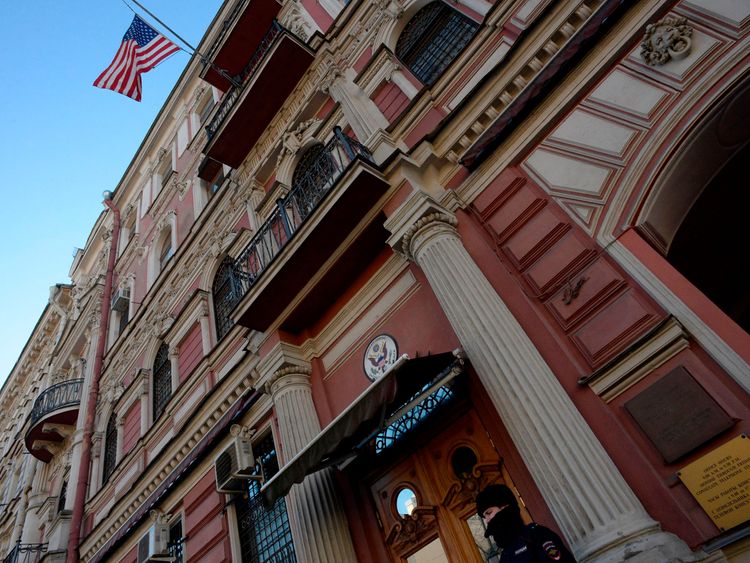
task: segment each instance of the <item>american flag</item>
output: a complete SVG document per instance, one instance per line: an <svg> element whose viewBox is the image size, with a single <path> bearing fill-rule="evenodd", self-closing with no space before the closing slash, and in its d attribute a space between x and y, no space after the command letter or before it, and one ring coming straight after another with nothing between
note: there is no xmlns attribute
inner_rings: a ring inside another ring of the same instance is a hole
<svg viewBox="0 0 750 563"><path fill-rule="evenodd" d="M124 37L120 47L111 63L94 82L94 86L115 91L125 95L137 101L141 101L141 74L147 72L152 69L165 59L180 49L173 43L158 33L136 14Z"/></svg>

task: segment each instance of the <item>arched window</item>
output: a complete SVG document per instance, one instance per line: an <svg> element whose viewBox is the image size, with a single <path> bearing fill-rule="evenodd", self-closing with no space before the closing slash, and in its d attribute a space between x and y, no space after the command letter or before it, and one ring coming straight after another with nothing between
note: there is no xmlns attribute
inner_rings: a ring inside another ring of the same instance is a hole
<svg viewBox="0 0 750 563"><path fill-rule="evenodd" d="M303 220L320 200L322 196L333 184L337 171L337 166L331 155L323 144L315 144L304 152L295 168L292 180L292 191L299 214Z"/></svg>
<svg viewBox="0 0 750 563"><path fill-rule="evenodd" d="M214 278L212 289L217 336L217 340L220 340L227 334L234 324L230 316L231 312L238 301L240 294L239 288L237 287L232 268L233 261L227 256L222 262Z"/></svg>
<svg viewBox="0 0 750 563"><path fill-rule="evenodd" d="M172 393L171 370L168 345L162 343L157 352L153 369L153 420L156 421L159 417L163 413Z"/></svg>
<svg viewBox="0 0 750 563"><path fill-rule="evenodd" d="M478 28L478 24L441 1L436 1L427 5L417 12L407 24L399 37L395 51L397 56L424 85L431 85L460 53L470 40Z"/></svg>
<svg viewBox="0 0 750 563"><path fill-rule="evenodd" d="M104 447L102 465L102 485L106 484L109 478L114 470L116 462L117 446L117 437L116 416L114 411L110 416L106 427L104 441Z"/></svg>

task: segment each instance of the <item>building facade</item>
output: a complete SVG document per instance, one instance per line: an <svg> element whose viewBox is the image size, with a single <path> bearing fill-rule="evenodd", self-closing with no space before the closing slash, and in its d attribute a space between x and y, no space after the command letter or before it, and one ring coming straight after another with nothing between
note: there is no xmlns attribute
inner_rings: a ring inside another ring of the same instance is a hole
<svg viewBox="0 0 750 563"><path fill-rule="evenodd" d="M71 267L71 284L53 286L48 304L0 395L3 410L0 544L7 561L115 561L498 562L474 508L475 493L489 483L507 483L520 498L524 516L558 530L580 562L748 561L750 538L750 289L741 252L748 195L740 168L750 148L750 4L742 0L582 0L433 0L226 0L198 48L207 58L191 60L116 188Z"/></svg>

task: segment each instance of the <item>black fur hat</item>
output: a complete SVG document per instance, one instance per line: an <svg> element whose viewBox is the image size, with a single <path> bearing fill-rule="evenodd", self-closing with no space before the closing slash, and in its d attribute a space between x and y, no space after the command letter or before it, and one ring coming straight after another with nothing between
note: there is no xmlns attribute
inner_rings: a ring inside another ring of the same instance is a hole
<svg viewBox="0 0 750 563"><path fill-rule="evenodd" d="M505 485L493 484L486 487L476 496L476 507L478 515L482 517L485 510L493 506L500 507L505 505L518 506L515 496L509 487Z"/></svg>

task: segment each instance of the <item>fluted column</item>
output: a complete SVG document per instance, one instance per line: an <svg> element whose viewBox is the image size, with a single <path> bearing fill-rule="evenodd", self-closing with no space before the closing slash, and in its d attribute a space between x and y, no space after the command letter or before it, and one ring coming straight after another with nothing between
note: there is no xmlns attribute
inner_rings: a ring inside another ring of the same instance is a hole
<svg viewBox="0 0 750 563"><path fill-rule="evenodd" d="M391 230L400 234L394 243L421 267L494 406L499 413L513 441L578 559L582 561L623 561L627 553L642 553L646 558L631 561L679 561L693 556L688 547L675 536L661 532L659 525L651 519L524 330L490 284L463 245L456 228L455 216L422 206L417 220L401 217L401 226L390 225Z"/></svg>
<svg viewBox="0 0 750 563"><path fill-rule="evenodd" d="M298 560L305 563L322 563L355 562L356 559L343 507L340 503L330 468L307 476L302 484L294 485L287 498L289 517L295 539L295 548ZM292 366L277 370L266 386L272 396L278 421L279 432L285 460L289 461L292 457L318 436L321 429L312 398L310 382L310 367Z"/></svg>

